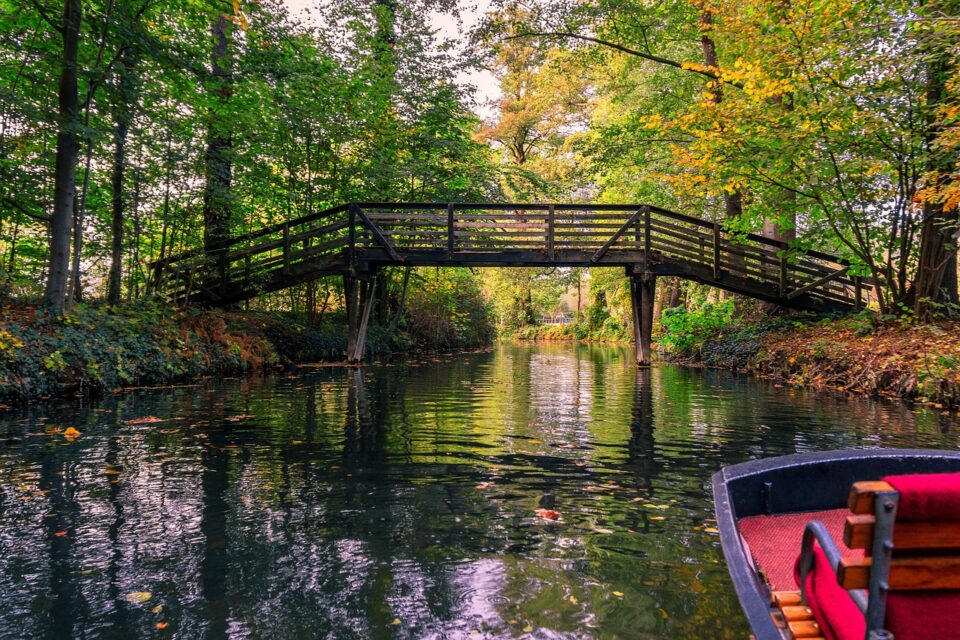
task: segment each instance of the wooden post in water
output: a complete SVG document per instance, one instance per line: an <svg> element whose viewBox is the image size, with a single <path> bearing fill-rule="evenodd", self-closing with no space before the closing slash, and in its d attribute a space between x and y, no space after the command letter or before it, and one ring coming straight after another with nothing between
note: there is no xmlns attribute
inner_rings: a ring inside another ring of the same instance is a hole
<svg viewBox="0 0 960 640"><path fill-rule="evenodd" d="M344 289L345 307L347 318L347 326L348 330L345 356L349 361L356 348L357 334L359 328L358 321L357 286L357 279L354 275L348 274L344 274L343 279Z"/></svg>
<svg viewBox="0 0 960 640"><path fill-rule="evenodd" d="M656 276L648 271L640 274L630 275L630 289L633 315L633 327L636 355L637 366L649 366L651 362L653 312L655 296Z"/></svg>
<svg viewBox="0 0 960 640"><path fill-rule="evenodd" d="M348 362L355 363L362 362L364 357L366 335L371 313L375 300L375 292L374 279L363 279L360 284L360 308L361 312L354 342L354 350L348 353Z"/></svg>

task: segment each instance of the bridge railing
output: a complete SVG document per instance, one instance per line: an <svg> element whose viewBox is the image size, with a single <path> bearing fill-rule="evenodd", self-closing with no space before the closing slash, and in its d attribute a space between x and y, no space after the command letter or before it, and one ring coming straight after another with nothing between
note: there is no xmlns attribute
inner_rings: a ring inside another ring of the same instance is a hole
<svg viewBox="0 0 960 640"><path fill-rule="evenodd" d="M245 297L316 277L318 271L347 270L365 258L376 254L389 263L402 264L407 257L429 255L454 263L466 253L504 257L513 256L512 264L636 264L666 262L689 271L689 276L712 281L732 276L769 290L770 295L785 298L807 295L845 304L861 304L867 290L858 279L847 274L847 265L834 256L815 251L799 252L783 243L754 234L733 235L720 224L648 205L406 203L367 202L339 206L238 236L210 248L183 253L151 264L154 288L177 301L200 297L210 300L230 298L230 291L242 290Z"/></svg>
<svg viewBox="0 0 960 640"><path fill-rule="evenodd" d="M719 224L654 206L638 205L380 203L359 203L359 207L398 253L409 251L488 252L533 252L549 261L566 262L573 253L589 252L596 264L622 261L630 251L703 269L716 280L725 274L747 278L771 289L771 294L782 296L815 295L834 302L862 304L868 291L859 278L847 274L848 265L834 256L815 251L800 252L782 242L754 234L730 234ZM382 247L368 231L363 236L363 249Z"/></svg>

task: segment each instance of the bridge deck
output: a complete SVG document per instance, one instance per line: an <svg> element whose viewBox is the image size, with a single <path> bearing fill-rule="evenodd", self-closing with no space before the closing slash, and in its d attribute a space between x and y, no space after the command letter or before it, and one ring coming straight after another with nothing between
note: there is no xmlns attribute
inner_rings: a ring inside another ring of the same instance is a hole
<svg viewBox="0 0 960 640"><path fill-rule="evenodd" d="M861 306L865 289L859 278L847 275L847 265L837 257L815 251L800 252L780 242L756 235L731 236L719 224L648 205L358 203L339 206L231 239L212 252L192 251L152 263L152 287L174 300L209 305L226 305L328 275L361 276L385 266L622 266L629 275L676 275L791 308L819 311L845 311Z"/></svg>

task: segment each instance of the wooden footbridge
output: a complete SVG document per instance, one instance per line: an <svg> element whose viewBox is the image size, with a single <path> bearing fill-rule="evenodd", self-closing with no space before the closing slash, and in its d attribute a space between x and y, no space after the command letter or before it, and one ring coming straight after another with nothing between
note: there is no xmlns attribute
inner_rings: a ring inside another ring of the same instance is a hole
<svg viewBox="0 0 960 640"><path fill-rule="evenodd" d="M175 302L223 306L326 276L336 275L344 278L349 334L347 356L350 361L362 361L366 330L373 304L373 279L379 269L388 266L527 267L534 266L623 266L630 282L638 363L649 363L656 276L678 276L787 307L822 312L847 311L863 306L868 289L840 258L816 251L801 252L783 243L757 235L730 235L719 224L650 205L391 203L370 202L343 205L238 236L210 250L194 250L152 263L152 288Z"/></svg>

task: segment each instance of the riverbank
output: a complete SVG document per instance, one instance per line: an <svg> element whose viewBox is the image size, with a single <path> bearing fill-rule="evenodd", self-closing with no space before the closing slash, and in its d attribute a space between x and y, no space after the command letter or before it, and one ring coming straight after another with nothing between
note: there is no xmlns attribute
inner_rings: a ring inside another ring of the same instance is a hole
<svg viewBox="0 0 960 640"><path fill-rule="evenodd" d="M632 337L621 324L613 322L606 323L598 327L592 328L585 322L558 325L546 324L525 326L502 337L505 337L521 341L538 342L569 342L616 343L631 342Z"/></svg>
<svg viewBox="0 0 960 640"><path fill-rule="evenodd" d="M948 321L927 325L912 325L895 322L881 322L867 314L836 319L817 319L799 316L739 322L716 331L712 336L691 342L686 349L667 354L670 360L683 364L716 367L747 372L780 384L895 398L926 404L942 410L960 409L960 321Z"/></svg>
<svg viewBox="0 0 960 640"><path fill-rule="evenodd" d="M330 313L321 326L312 326L294 314L188 309L176 312L147 301L120 307L82 306L61 317L53 317L26 306L0 307L0 405L11 405L67 395L98 395L108 390L134 386L161 386L213 376L234 375L289 367L300 363L341 361L346 347L345 319ZM402 330L388 337L386 329L371 324L366 343L369 357L433 346L419 342ZM472 348L478 344L436 346Z"/></svg>

